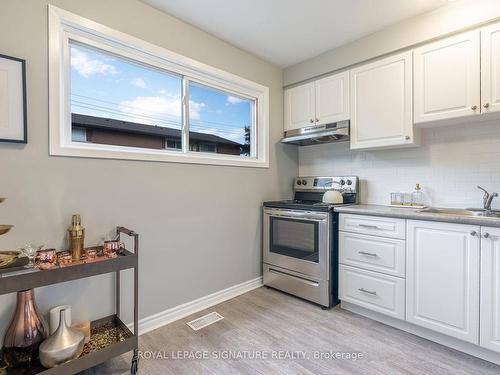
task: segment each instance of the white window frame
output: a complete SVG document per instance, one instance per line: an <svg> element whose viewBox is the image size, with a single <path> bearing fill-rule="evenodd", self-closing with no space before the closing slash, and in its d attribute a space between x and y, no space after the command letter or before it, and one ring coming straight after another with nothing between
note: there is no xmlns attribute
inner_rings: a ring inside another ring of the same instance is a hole
<svg viewBox="0 0 500 375"><path fill-rule="evenodd" d="M150 43L48 4L49 32L49 145L50 155L80 157L172 162L269 168L269 88L246 79L196 61ZM73 142L71 138L70 62L69 44L70 40L88 45L142 63L162 69L175 74L185 76L183 88L183 151L157 150L132 147ZM189 130L187 90L189 81L195 82L239 96L255 100L253 115L255 119L251 134L251 157L197 152L189 152L189 146L186 142Z"/></svg>

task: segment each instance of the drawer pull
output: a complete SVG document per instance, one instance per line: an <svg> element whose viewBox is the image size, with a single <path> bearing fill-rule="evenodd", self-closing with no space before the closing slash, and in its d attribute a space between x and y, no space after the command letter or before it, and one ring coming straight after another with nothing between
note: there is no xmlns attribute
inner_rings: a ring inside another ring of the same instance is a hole
<svg viewBox="0 0 500 375"><path fill-rule="evenodd" d="M317 287L319 287L319 282L309 280L296 276L283 272L270 268L269 267L269 272L274 274L287 277L298 281L310 286Z"/></svg>
<svg viewBox="0 0 500 375"><path fill-rule="evenodd" d="M375 296L377 295L376 291L370 291L363 288L361 288L357 289L361 292L369 294Z"/></svg>
<svg viewBox="0 0 500 375"><path fill-rule="evenodd" d="M374 225L362 224L358 224L358 226L365 228L371 229L375 229L379 230L380 228L378 226Z"/></svg>
<svg viewBox="0 0 500 375"><path fill-rule="evenodd" d="M378 255L375 253L370 253L362 251L358 251L359 254L361 255L373 257L377 257Z"/></svg>

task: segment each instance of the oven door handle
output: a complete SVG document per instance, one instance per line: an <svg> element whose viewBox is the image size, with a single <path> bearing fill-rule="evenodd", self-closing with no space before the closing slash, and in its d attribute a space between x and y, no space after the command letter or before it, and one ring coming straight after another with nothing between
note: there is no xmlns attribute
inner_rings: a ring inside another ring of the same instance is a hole
<svg viewBox="0 0 500 375"><path fill-rule="evenodd" d="M266 211L265 214L271 217L287 218L292 219L302 219L318 221L322 221L327 220L327 215L316 214L312 213L300 212L301 213L289 212L284 213L276 212L272 212Z"/></svg>

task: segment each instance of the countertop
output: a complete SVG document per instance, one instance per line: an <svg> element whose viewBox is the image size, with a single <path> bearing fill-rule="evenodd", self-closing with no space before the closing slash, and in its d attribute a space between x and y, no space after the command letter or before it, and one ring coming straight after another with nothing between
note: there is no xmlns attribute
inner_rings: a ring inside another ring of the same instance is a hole
<svg viewBox="0 0 500 375"><path fill-rule="evenodd" d="M434 221L485 226L496 227L500 227L500 218L494 217L468 216L448 214L423 212L419 209L399 208L389 207L381 205L366 205L362 204L358 205L339 206L334 208L334 211L341 213L347 213L363 215L368 215L386 217L433 221Z"/></svg>

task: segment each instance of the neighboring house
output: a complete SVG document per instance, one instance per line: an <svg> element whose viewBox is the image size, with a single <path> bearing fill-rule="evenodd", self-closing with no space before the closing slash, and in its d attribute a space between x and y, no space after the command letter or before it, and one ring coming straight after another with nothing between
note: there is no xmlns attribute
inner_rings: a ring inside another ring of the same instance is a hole
<svg viewBox="0 0 500 375"><path fill-rule="evenodd" d="M181 130L171 128L152 125L148 125L125 121L72 113L72 141L102 144L145 148L154 149L166 149L179 150L182 148L181 143ZM237 155L241 155L242 144L215 135L196 132L189 132L189 147L191 151L207 152L223 154Z"/></svg>

